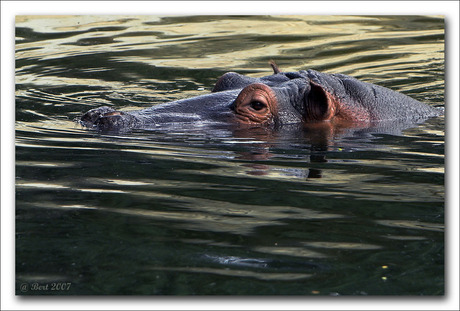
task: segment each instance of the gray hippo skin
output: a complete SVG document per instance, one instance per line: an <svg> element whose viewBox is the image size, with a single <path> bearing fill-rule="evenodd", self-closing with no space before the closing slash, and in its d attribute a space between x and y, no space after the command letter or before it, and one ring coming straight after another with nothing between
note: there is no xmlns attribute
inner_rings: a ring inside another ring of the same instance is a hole
<svg viewBox="0 0 460 311"><path fill-rule="evenodd" d="M90 110L78 120L83 126L104 131L155 128L170 124L199 126L205 124L234 124L245 126L265 126L278 128L284 125L297 123L312 124L320 122L349 127L366 127L381 121L395 121L417 123L442 114L442 108L434 108L404 95L380 86L363 82L346 75L321 73L313 70L303 70L296 72L281 72L273 63L274 74L260 78L252 78L232 72L227 73L220 77L210 94L157 105L143 110L124 112L115 110L106 106Z"/></svg>

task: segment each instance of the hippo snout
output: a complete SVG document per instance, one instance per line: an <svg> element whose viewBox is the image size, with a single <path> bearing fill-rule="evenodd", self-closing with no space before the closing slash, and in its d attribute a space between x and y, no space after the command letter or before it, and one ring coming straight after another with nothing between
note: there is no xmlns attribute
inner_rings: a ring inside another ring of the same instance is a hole
<svg viewBox="0 0 460 311"><path fill-rule="evenodd" d="M106 106L102 106L88 111L80 118L79 123L83 126L89 128L96 128L100 130L111 130L125 128L132 128L138 121L136 117L128 113L122 111L118 111L110 107Z"/></svg>

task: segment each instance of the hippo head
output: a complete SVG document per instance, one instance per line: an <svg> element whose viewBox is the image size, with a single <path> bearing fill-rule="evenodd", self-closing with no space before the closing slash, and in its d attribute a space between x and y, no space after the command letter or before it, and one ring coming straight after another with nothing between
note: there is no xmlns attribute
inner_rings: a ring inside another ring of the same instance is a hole
<svg viewBox="0 0 460 311"><path fill-rule="evenodd" d="M334 123L361 124L375 121L403 119L405 120L430 117L440 114L437 110L404 95L380 86L360 81L348 76L339 74L326 74L311 70L304 70L296 72L282 72L273 64L274 74L259 78L248 77L234 72L227 73L219 78L211 93L195 97L157 105L143 110L124 112L107 107L102 107L91 110L81 117L80 122L84 126L107 130L142 128L150 128L173 124L177 125L228 124L266 126L278 127L285 124L327 122Z"/></svg>

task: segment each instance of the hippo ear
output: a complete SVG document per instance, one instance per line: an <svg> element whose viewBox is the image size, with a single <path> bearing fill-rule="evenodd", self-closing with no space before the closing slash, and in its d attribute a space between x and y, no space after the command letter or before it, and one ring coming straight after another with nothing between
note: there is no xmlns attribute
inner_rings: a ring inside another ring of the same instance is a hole
<svg viewBox="0 0 460 311"><path fill-rule="evenodd" d="M270 60L269 63L272 68L274 72L274 74L282 73L281 72L281 71L277 65L273 60Z"/></svg>
<svg viewBox="0 0 460 311"><path fill-rule="evenodd" d="M256 78L253 78L249 77L233 72L227 72L219 78L214 87L212 91L213 92L217 92L230 90L239 89L243 88L255 82L256 82Z"/></svg>
<svg viewBox="0 0 460 311"><path fill-rule="evenodd" d="M304 116L307 121L321 121L330 120L334 116L335 112L335 100L333 95L329 92L321 85L314 81L310 81L310 90L307 95L305 99L305 112Z"/></svg>

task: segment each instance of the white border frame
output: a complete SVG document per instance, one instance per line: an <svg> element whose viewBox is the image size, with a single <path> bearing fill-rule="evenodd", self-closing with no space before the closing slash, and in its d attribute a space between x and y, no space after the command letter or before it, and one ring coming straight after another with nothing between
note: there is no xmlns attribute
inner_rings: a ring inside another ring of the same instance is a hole
<svg viewBox="0 0 460 311"><path fill-rule="evenodd" d="M1 256L1 310L125 310L129 309L146 310L233 310L237 309L268 310L293 309L330 310L459 310L459 191L459 160L459 89L459 1L453 1L247 1L176 1L172 2L164 1L1 1ZM41 15L43 14L83 15L94 14L121 15L191 15L216 14L229 15L233 14L314 15L444 15L446 19L446 116L447 123L446 168L447 203L446 225L448 229L446 236L447 253L446 278L446 296L437 298L421 297L408 298L400 297L304 297L258 297L248 298L228 297L189 297L185 298L177 297L86 297L79 296L59 297L15 297L15 286L14 209L15 203L14 192L15 168L14 139L14 91L15 87L14 24L15 15Z"/></svg>

